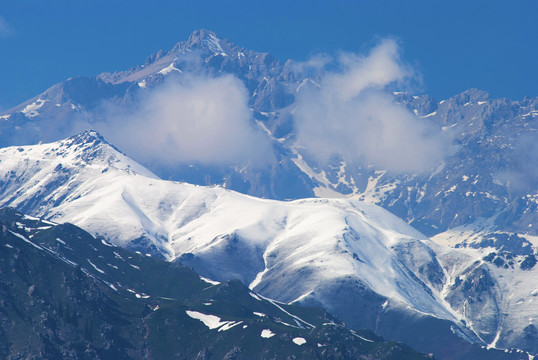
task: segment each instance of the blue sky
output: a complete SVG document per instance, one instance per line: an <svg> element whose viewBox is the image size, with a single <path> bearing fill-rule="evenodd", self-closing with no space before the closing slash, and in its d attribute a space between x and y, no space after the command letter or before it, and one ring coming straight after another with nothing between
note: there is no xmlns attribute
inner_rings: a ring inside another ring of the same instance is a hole
<svg viewBox="0 0 538 360"><path fill-rule="evenodd" d="M0 5L0 109L5 110L72 76L97 74L104 71L122 70L143 63L147 56L160 49L169 49L178 41L187 39L192 30L203 28L209 29L239 45L255 50L271 52L277 58L303 60L320 52L333 53L340 50L358 52L364 51L380 37L395 37L400 42L404 57L423 77L422 91L440 100L472 87L488 91L495 97L521 98L538 96L538 0L499 1L495 0L470 1L410 0L362 0L230 1L185 1L53 0L49 1L1 0Z"/></svg>

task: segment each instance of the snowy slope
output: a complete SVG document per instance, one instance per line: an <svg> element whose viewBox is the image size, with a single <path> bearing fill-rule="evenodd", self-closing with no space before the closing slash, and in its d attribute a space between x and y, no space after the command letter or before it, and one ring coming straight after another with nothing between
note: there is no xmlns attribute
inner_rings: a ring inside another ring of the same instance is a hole
<svg viewBox="0 0 538 360"><path fill-rule="evenodd" d="M483 222L474 226L464 226L438 234L431 239L440 244L432 246L448 276L445 292L445 297L455 311L463 314L468 326L486 343L488 348L512 348L515 344L534 353L538 351L537 333L536 329L538 309L538 268L534 251L537 246L536 237L518 237L513 234L498 232L491 234ZM465 244L453 250L448 247L456 244ZM532 239L530 244L527 239ZM467 247L468 242L471 246Z"/></svg>
<svg viewBox="0 0 538 360"><path fill-rule="evenodd" d="M205 276L217 280L238 278L258 293L288 303L296 302L322 305L352 326L376 328L379 317L402 312L417 317L430 316L451 321L455 330L468 340L490 344L489 338L483 333L497 333L499 321L479 324L457 300L466 293L456 286L456 278L473 272L468 269L483 254L442 247L434 243L395 216L380 207L352 199L308 199L286 202L254 198L218 187L206 187L161 180L107 143L95 132L91 131L56 143L0 149L0 206L13 206L27 213L57 222L70 222L95 234L105 236L116 244L154 255L161 255L170 260L179 259ZM510 310L493 295L496 307L482 306L479 310L495 314ZM526 307L526 314L534 310L531 298ZM492 277L488 264L484 264L486 274ZM467 330L461 320L470 324Z"/></svg>
<svg viewBox="0 0 538 360"><path fill-rule="evenodd" d="M114 149L92 131L67 140L45 145L1 149L2 205L14 206L35 215L43 216L56 222L70 222L95 234L107 236L117 244L128 247L133 239L145 238L170 260L182 257L186 260L193 256L200 262L212 265L204 270L211 277L219 279L238 277L253 288L262 288L288 302L307 295L327 280L353 276L381 295L408 304L417 310L450 320L453 316L425 291L425 287L398 259L390 247L411 241L419 243L425 237L380 207L351 200L310 199L287 202L258 199L217 187L211 188L161 180ZM307 269L314 275L299 288L289 289L285 294L280 291L281 284L266 284L266 280L283 273L291 273Z"/></svg>

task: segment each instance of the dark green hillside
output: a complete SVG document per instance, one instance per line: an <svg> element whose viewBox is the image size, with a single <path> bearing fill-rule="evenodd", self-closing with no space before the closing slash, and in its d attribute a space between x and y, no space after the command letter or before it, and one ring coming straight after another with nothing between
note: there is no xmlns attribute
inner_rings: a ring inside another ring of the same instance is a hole
<svg viewBox="0 0 538 360"><path fill-rule="evenodd" d="M6 359L302 359L424 359L429 357L413 351L405 345L384 341L368 331L358 333L348 330L336 319L323 310L284 305L259 297L239 282L212 283L200 278L194 271L178 263L171 263L115 247L70 224L56 225L25 216L8 208L0 210L0 358Z"/></svg>

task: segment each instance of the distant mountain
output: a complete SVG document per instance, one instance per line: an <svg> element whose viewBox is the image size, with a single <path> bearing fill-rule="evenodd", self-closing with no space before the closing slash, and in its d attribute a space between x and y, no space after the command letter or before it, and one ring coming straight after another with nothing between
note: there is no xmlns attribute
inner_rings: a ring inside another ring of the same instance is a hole
<svg viewBox="0 0 538 360"><path fill-rule="evenodd" d="M487 240L496 237L495 233L518 234L531 243L537 234L538 174L532 164L538 163L535 134L538 128L538 98L515 101L504 99L492 99L487 93L472 89L440 102L425 95L415 96L405 93L394 93L395 100L405 105L421 119L452 133L456 147L454 152L434 169L423 174L396 175L378 166L362 166L349 164L337 159L327 165L318 164L293 145L295 130L293 111L296 96L307 83L315 84L321 75L312 69L300 67L290 59L284 63L265 53L256 52L237 46L207 30L194 31L187 41L178 43L168 52L160 51L148 57L144 65L116 73L104 73L92 78L71 78L5 113L0 124L0 145L20 145L60 140L81 131L72 124L82 119L91 125L104 115L99 110L103 102L127 106L137 102L140 95L159 88L168 79L179 79L192 73L231 74L243 81L249 93L249 102L256 126L260 126L273 145L274 159L270 167L261 169L247 165L226 167L195 164L166 166L149 163L145 164L162 178L184 181L203 185L222 184L229 188L255 196L278 199L294 199L320 195L356 195L365 201L380 205L406 220L416 228L429 236L440 234L444 238L451 237L450 245L481 247L499 242ZM455 235L464 229L476 239L470 241Z"/></svg>
<svg viewBox="0 0 538 360"><path fill-rule="evenodd" d="M102 238L96 238L72 224L57 224L20 214L9 208L0 209L0 272L2 276L0 288L0 354L3 359L38 358L43 359L171 359L319 359L324 358L347 359L424 359L432 357L420 354L403 345L384 341L369 331L349 331L335 318L318 308L305 308L287 305L263 298L250 291L238 281L220 283L202 277L177 262L170 263L113 246Z"/></svg>
<svg viewBox="0 0 538 360"><path fill-rule="evenodd" d="M448 249L436 244L382 208L355 200L333 199L309 199L286 202L253 198L218 187L211 188L160 180L152 173L118 151L95 132L90 131L56 143L0 149L0 204L13 206L35 216L45 217L55 222L70 222L98 236L109 238L114 244L171 260L179 259L205 276L220 281L238 279L260 294L283 302L322 306L354 328L369 328L389 338L404 341L423 351L436 353L441 358L465 358L473 354L474 358L504 358L505 354L482 350L477 344L523 348L532 352L534 341L523 320L534 313L532 288L536 283L538 267L530 266L532 255L520 255L503 260L506 255L501 253L488 257L484 251ZM506 261L506 269L497 267L499 261ZM513 284L529 276L524 285ZM506 299L503 291L508 291L514 295ZM93 262L100 270L105 265Z"/></svg>

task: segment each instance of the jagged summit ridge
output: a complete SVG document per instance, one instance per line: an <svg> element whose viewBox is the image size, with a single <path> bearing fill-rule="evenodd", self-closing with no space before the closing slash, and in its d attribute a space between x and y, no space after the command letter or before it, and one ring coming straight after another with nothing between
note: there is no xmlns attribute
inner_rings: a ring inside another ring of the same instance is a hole
<svg viewBox="0 0 538 360"><path fill-rule="evenodd" d="M189 38L186 43L186 48L193 49L200 47L208 49L212 51L216 54L223 54L227 55L224 51L221 44L222 40L218 37L216 33L212 31L204 29L196 30L189 36Z"/></svg>

